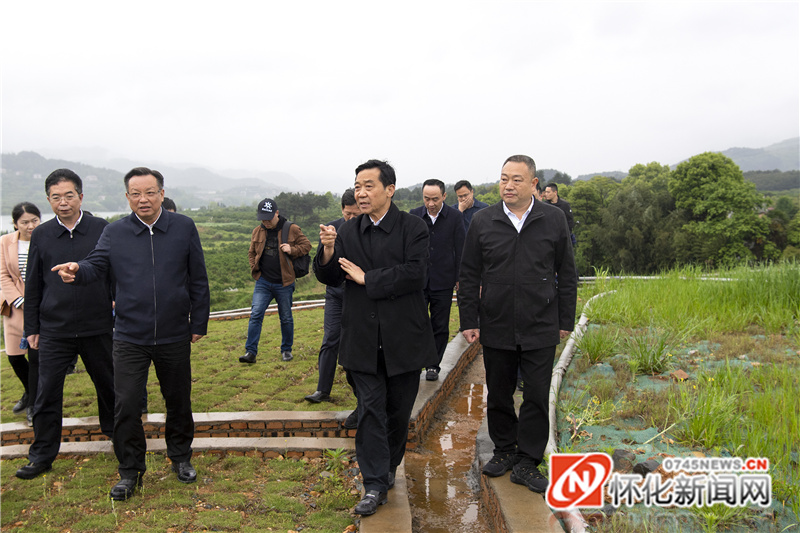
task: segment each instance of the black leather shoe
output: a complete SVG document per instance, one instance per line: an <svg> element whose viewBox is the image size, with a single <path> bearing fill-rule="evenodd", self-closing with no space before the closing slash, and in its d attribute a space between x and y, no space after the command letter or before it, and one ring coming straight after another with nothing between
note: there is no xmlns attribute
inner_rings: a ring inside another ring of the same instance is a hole
<svg viewBox="0 0 800 533"><path fill-rule="evenodd" d="M14 406L12 410L13 414L18 414L24 410L28 407L29 399L28 394L29 393L25 392L18 402Z"/></svg>
<svg viewBox="0 0 800 533"><path fill-rule="evenodd" d="M33 479L37 477L43 473L51 470L52 468L51 464L37 463L29 463L29 464L17 470L15 476L21 479Z"/></svg>
<svg viewBox="0 0 800 533"><path fill-rule="evenodd" d="M172 463L172 470L177 473L177 479L183 483L192 483L196 481L196 472L189 461L185 462L177 463Z"/></svg>
<svg viewBox="0 0 800 533"><path fill-rule="evenodd" d="M376 513L379 505L386 504L388 500L386 492L382 493L376 490L369 490L359 503L354 507L354 513L364 516L368 516Z"/></svg>
<svg viewBox="0 0 800 533"><path fill-rule="evenodd" d="M357 409L350 413L344 422L343 425L345 429L357 429L358 425L358 413Z"/></svg>
<svg viewBox="0 0 800 533"><path fill-rule="evenodd" d="M248 351L245 355L239 357L239 361L243 363L248 363L252 364L256 362L256 359L257 355L253 353Z"/></svg>
<svg viewBox="0 0 800 533"><path fill-rule="evenodd" d="M26 413L27 424L29 427L33 427L33 407L29 405L27 408Z"/></svg>
<svg viewBox="0 0 800 533"><path fill-rule="evenodd" d="M331 400L329 393L317 390L312 394L305 396L305 400L306 400L312 403L319 403L325 401L330 402Z"/></svg>
<svg viewBox="0 0 800 533"><path fill-rule="evenodd" d="M128 499L134 495L136 489L141 487L142 483L142 476L140 475L133 478L124 478L112 487L109 494L111 499L117 501L123 501Z"/></svg>
<svg viewBox="0 0 800 533"><path fill-rule="evenodd" d="M428 368L426 372L426 380L429 381L437 381L439 378L439 371L434 368Z"/></svg>

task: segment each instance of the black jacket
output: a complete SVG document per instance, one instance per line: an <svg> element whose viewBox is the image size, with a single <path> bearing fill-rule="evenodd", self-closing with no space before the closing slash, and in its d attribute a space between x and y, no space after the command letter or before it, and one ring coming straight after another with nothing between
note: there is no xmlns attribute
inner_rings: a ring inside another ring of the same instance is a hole
<svg viewBox="0 0 800 533"><path fill-rule="evenodd" d="M106 220L89 215L84 212L79 224L74 228L72 234L55 218L38 226L32 235L28 259L24 308L24 328L26 336L37 334L58 338L87 337L111 332L113 327L111 282L104 274L88 285L80 286L64 283L56 272L51 272L51 268L58 264L80 260L87 256L94 248L104 229L109 224Z"/></svg>
<svg viewBox="0 0 800 533"><path fill-rule="evenodd" d="M382 346L384 352L387 375L392 376L436 365L437 358L432 331L423 292L425 284L428 253L428 230L420 218L401 211L392 203L387 213L378 226L374 225L368 215L363 214L342 224L338 231L333 258L326 265L320 265L322 254L317 254L314 261L314 270L319 281L327 285L338 285L345 281L345 274L337 262L343 256L365 271L365 286L349 280L345 283L339 362L345 369L377 375L377 351Z"/></svg>
<svg viewBox="0 0 800 533"><path fill-rule="evenodd" d="M463 214L458 210L444 204L434 224L433 224L425 206L412 209L410 213L422 218L429 230L429 251L427 288L432 291L453 290L457 281L465 236Z"/></svg>
<svg viewBox="0 0 800 533"><path fill-rule="evenodd" d="M574 226L574 219L573 214L571 210L571 205L567 201L562 199L559 197L557 203L550 203L548 204L559 208L563 211L567 219L568 226L571 233L573 232Z"/></svg>
<svg viewBox="0 0 800 533"><path fill-rule="evenodd" d="M480 343L493 348L514 350L519 345L524 351L556 345L560 342L559 330L572 331L574 327L577 293L577 279L569 230L563 212L554 206L536 200L519 233L505 214L502 201L476 213L473 218L467 236L461 266L458 298L461 330L480 328Z"/></svg>
<svg viewBox="0 0 800 533"><path fill-rule="evenodd" d="M107 226L93 252L80 262L75 284L84 284L112 272L116 282L116 318L114 339L141 345L167 344L190 339L192 334L206 335L210 304L208 282L200 239L194 222L189 217L163 210L151 233L134 213Z"/></svg>

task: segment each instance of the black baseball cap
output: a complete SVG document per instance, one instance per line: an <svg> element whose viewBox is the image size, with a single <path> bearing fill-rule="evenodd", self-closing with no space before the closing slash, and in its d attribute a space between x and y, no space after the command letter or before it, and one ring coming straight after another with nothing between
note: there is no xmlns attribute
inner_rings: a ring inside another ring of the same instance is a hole
<svg viewBox="0 0 800 533"><path fill-rule="evenodd" d="M265 198L258 204L257 211L257 219L261 221L267 220L271 220L274 216L278 209L277 203L273 199Z"/></svg>

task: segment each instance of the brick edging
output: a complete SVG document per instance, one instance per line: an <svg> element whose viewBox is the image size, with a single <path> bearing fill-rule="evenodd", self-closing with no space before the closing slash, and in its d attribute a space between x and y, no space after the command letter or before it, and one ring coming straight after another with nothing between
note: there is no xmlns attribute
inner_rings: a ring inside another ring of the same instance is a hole
<svg viewBox="0 0 800 533"><path fill-rule="evenodd" d="M252 411L248 412L226 412L194 413L195 431L195 440L206 438L353 438L357 430L346 430L342 424L351 411ZM442 361L439 381L427 383L421 375L420 389L412 413L409 429L408 449L414 449L421 443L430 428L434 413L444 403L466 366L473 361L480 348L479 344L468 345L458 334L449 344ZM63 418L61 443L104 441L110 440L100 432L98 417ZM29 445L33 442L34 432L25 422L0 423L0 442L2 446ZM143 424L147 440L164 439L166 415L160 413L143 415Z"/></svg>

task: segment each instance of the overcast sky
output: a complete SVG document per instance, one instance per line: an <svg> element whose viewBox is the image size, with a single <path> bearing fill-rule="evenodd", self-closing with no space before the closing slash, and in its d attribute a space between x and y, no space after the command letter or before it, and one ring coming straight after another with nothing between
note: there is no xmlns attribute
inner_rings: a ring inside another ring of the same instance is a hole
<svg viewBox="0 0 800 533"><path fill-rule="evenodd" d="M388 159L396 168L400 188L434 177L450 183L463 178L479 184L497 179L504 158L517 152L532 155L540 168L555 168L573 175L629 168L653 160L667 165L703 151L719 151L736 146L757 148L800 135L800 11L797 2L676 3L556 2L263 2L144 1L134 2L31 2L0 0L0 50L2 65L2 152L32 151L68 158L71 149L101 148L111 157L125 157L155 168L160 164L289 172L309 189L339 191L352 183L354 167L369 158Z"/></svg>

